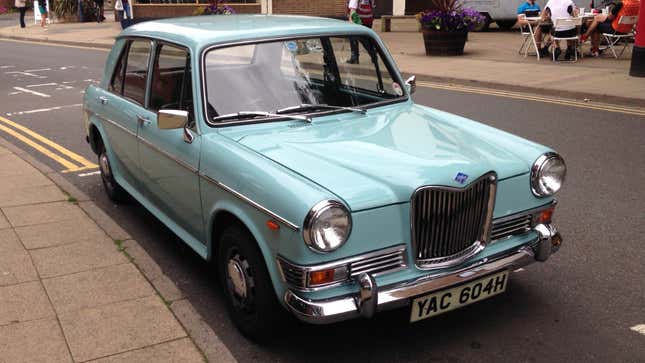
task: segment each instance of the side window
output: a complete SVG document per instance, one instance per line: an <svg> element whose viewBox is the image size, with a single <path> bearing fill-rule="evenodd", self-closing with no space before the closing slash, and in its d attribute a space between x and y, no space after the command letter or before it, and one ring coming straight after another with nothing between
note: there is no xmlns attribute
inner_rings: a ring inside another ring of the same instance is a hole
<svg viewBox="0 0 645 363"><path fill-rule="evenodd" d="M155 111L162 109L166 109L185 110L189 112L189 118L193 120L193 105L191 75L191 68L190 55L186 49L166 44L160 44L157 50L157 55L153 67L150 101L150 108Z"/></svg>
<svg viewBox="0 0 645 363"><path fill-rule="evenodd" d="M123 70L126 59L127 51L127 44L122 51L113 73L109 87L109 91L119 94L122 94L123 86Z"/></svg>
<svg viewBox="0 0 645 363"><path fill-rule="evenodd" d="M130 45L128 52L123 89L123 95L128 98L144 106L145 100L146 87L149 53L150 55L151 42L144 40L134 40Z"/></svg>

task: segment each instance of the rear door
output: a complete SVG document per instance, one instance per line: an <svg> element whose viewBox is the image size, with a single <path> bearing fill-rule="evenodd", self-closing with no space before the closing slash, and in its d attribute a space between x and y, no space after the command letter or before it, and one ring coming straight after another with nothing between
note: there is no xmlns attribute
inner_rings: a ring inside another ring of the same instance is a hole
<svg viewBox="0 0 645 363"><path fill-rule="evenodd" d="M140 124L154 115L144 107L146 103L146 88L148 80L148 70L149 60L152 49L152 41L145 39L131 39L126 42L110 81L107 91L101 91L98 96L102 109L101 114L104 120L104 125L111 150L110 158L112 162L113 171L119 183L126 183L138 190L141 175L139 170L138 135L138 129Z"/></svg>

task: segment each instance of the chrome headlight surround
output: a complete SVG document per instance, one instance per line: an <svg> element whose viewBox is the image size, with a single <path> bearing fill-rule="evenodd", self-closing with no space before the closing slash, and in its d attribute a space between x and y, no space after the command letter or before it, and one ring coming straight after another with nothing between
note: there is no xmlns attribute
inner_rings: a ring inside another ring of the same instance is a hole
<svg viewBox="0 0 645 363"><path fill-rule="evenodd" d="M340 202L333 200L323 200L312 207L304 221L303 238L307 246L316 253L327 253L335 250L341 247L347 240L351 232L352 224L351 215L346 207Z"/></svg>
<svg viewBox="0 0 645 363"><path fill-rule="evenodd" d="M547 152L539 157L534 163L531 169L530 181L532 193L538 197L543 197L550 196L558 192L561 188L565 180L566 174L566 166L562 157L558 154L554 152Z"/></svg>

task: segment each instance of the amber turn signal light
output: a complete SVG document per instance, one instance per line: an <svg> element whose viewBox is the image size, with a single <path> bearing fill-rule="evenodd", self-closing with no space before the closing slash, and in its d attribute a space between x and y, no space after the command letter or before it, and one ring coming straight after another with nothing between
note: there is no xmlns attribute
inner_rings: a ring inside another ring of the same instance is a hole
<svg viewBox="0 0 645 363"><path fill-rule="evenodd" d="M334 281L334 269L327 269L329 270L311 271L309 277L310 286L319 285L330 283Z"/></svg>
<svg viewBox="0 0 645 363"><path fill-rule="evenodd" d="M270 230L274 231L278 231L280 228L279 224L276 222L272 220L268 220L266 223L266 225Z"/></svg>
<svg viewBox="0 0 645 363"><path fill-rule="evenodd" d="M546 224L551 223L553 213L555 208L552 207L543 211L542 211L536 215L536 224Z"/></svg>

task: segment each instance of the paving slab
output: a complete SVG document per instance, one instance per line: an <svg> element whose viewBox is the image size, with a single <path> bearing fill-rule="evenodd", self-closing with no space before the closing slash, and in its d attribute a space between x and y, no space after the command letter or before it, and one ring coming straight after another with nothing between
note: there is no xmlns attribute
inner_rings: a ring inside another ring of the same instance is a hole
<svg viewBox="0 0 645 363"><path fill-rule="evenodd" d="M11 226L6 218L2 212L0 210L0 230L7 228L10 228Z"/></svg>
<svg viewBox="0 0 645 363"><path fill-rule="evenodd" d="M120 264L128 262L127 258L117 250L116 246L108 238L99 240L83 241L65 245L34 250L30 252L36 268L42 278L48 278L85 271L97 268Z"/></svg>
<svg viewBox="0 0 645 363"><path fill-rule="evenodd" d="M34 249L61 245L86 240L101 240L106 238L105 232L96 225L89 217L82 216L74 219L70 219L57 222L27 226L16 228L16 232L27 249Z"/></svg>
<svg viewBox="0 0 645 363"><path fill-rule="evenodd" d="M42 319L38 320L4 326L0 326L0 361L10 363L19 363L48 362L55 363L72 362L71 356L68 350L59 325L55 319Z"/></svg>
<svg viewBox="0 0 645 363"><path fill-rule="evenodd" d="M38 276L31 259L28 253L21 244L13 230L9 229L5 230L0 230L0 286L10 285L37 280Z"/></svg>
<svg viewBox="0 0 645 363"><path fill-rule="evenodd" d="M155 291L131 263L126 263L64 276L42 280L45 287L55 309L59 313L94 307L154 295Z"/></svg>
<svg viewBox="0 0 645 363"><path fill-rule="evenodd" d="M132 351L92 361L90 362L99 363L137 363L160 362L174 362L191 363L204 362L204 358L195 347L193 343L187 338L177 340L156 345L142 349Z"/></svg>
<svg viewBox="0 0 645 363"><path fill-rule="evenodd" d="M50 304L47 296L40 282L36 281L15 285L0 287L0 326L15 323L53 317L56 316Z"/></svg>
<svg viewBox="0 0 645 363"><path fill-rule="evenodd" d="M1 147L0 145L0 156L3 155L10 154L11 152L11 151L4 147Z"/></svg>
<svg viewBox="0 0 645 363"><path fill-rule="evenodd" d="M68 342L73 358L77 361L91 360L177 339L187 336L185 332L158 296L151 296L143 298L77 311L63 313L59 315L61 325Z"/></svg>
<svg viewBox="0 0 645 363"><path fill-rule="evenodd" d="M53 185L52 181L48 178L42 174L29 174L25 175L16 175L6 176L0 177L0 185L2 185L3 189L8 189L13 190L32 187L38 187L48 185Z"/></svg>
<svg viewBox="0 0 645 363"><path fill-rule="evenodd" d="M3 212L13 226L16 227L47 223L73 219L79 219L86 216L74 203L66 202L42 203L30 205L3 208Z"/></svg>
<svg viewBox="0 0 645 363"><path fill-rule="evenodd" d="M24 188L16 190L0 189L0 207L7 207L24 205L29 204L35 204L67 200L67 196L57 187L51 184L51 186Z"/></svg>
<svg viewBox="0 0 645 363"><path fill-rule="evenodd" d="M18 175L26 176L31 175L36 175L41 174L29 164L22 159L16 155L12 153L6 153L4 154L0 154L0 177L8 177Z"/></svg>

